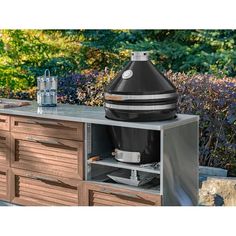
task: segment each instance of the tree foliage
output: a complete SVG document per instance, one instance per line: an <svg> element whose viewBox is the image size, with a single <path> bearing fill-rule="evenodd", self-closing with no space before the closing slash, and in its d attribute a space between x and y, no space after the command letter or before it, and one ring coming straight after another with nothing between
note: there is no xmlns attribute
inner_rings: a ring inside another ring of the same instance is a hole
<svg viewBox="0 0 236 236"><path fill-rule="evenodd" d="M171 70L175 72L184 72L189 74L200 73L214 74L220 77L221 75L236 76L236 31L232 30L0 30L0 87L6 87L12 90L25 90L34 86L36 77L43 74L45 69L49 68L53 74L62 77L70 76L76 73L80 73L87 69L101 71L105 68L115 71L119 70L129 58L131 50L144 50L151 51L151 58L158 68L164 71Z"/></svg>
<svg viewBox="0 0 236 236"><path fill-rule="evenodd" d="M35 85L36 77L43 74L45 69L49 68L52 73L59 76L67 76L68 74L75 73L78 69L78 58L80 54L80 39L79 35L66 35L64 31L20 30L0 30L0 36L0 86L7 85L11 90L13 89L22 90L27 89Z"/></svg>
<svg viewBox="0 0 236 236"><path fill-rule="evenodd" d="M106 60L104 64L112 67L114 63L120 66L126 60L128 59L130 50L144 50L151 51L151 57L155 64L162 70L166 71L170 69L176 72L185 72L193 74L197 72L203 73L214 74L220 76L225 75L232 76L236 75L236 30L138 30L116 31L109 31L103 30L101 31L86 31L84 45L86 45L89 49L98 50L106 54L108 52L113 55L112 59ZM119 55L118 60L118 64L117 61L117 55Z"/></svg>

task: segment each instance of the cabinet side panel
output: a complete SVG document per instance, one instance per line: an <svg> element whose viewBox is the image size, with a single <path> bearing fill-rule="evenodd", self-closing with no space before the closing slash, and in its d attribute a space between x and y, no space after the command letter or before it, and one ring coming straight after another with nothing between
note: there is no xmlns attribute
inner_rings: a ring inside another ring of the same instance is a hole
<svg viewBox="0 0 236 236"><path fill-rule="evenodd" d="M188 124L177 127L164 130L163 141L163 201L164 205L171 206L190 206L198 204L198 168L199 164L198 157L198 122L194 122Z"/></svg>

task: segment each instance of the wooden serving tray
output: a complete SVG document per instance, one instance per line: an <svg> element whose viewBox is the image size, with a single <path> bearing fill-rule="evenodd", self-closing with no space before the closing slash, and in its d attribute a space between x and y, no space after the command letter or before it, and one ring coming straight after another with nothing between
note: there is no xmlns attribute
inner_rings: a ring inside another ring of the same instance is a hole
<svg viewBox="0 0 236 236"><path fill-rule="evenodd" d="M31 102L25 101L1 101L0 99L0 108L10 108L19 107L26 106L31 104Z"/></svg>

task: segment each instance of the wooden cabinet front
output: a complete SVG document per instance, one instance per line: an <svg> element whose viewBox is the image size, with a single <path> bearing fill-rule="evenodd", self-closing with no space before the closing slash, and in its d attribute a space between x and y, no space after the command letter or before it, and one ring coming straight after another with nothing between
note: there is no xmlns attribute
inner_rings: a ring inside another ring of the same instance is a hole
<svg viewBox="0 0 236 236"><path fill-rule="evenodd" d="M9 169L5 167L0 167L0 199L3 200L9 201Z"/></svg>
<svg viewBox="0 0 236 236"><path fill-rule="evenodd" d="M0 130L2 130L9 131L10 127L10 116L6 115L0 115Z"/></svg>
<svg viewBox="0 0 236 236"><path fill-rule="evenodd" d="M152 194L146 193L139 191L122 188L112 187L110 185L106 184L100 184L92 183L86 182L88 183L83 183L83 204L89 206L160 206L161 204L161 196L156 194Z"/></svg>
<svg viewBox="0 0 236 236"><path fill-rule="evenodd" d="M0 165L3 166L9 166L10 164L10 134L9 132L0 130Z"/></svg>
<svg viewBox="0 0 236 236"><path fill-rule="evenodd" d="M80 193L80 181L73 181L69 179L62 178L58 178L51 176L47 175L43 175L39 173L19 170L13 169L11 173L11 181L12 185L11 192L11 201L17 204L29 206L76 206L80 205L81 198Z"/></svg>
<svg viewBox="0 0 236 236"><path fill-rule="evenodd" d="M16 132L31 134L57 138L70 139L74 140L83 141L84 137L83 133L83 123L77 122L63 121L57 120L45 119L26 117L16 116L12 116L11 119L11 131Z"/></svg>
<svg viewBox="0 0 236 236"><path fill-rule="evenodd" d="M11 132L11 166L15 168L30 170L43 173L82 180L83 178L83 142L54 138Z"/></svg>

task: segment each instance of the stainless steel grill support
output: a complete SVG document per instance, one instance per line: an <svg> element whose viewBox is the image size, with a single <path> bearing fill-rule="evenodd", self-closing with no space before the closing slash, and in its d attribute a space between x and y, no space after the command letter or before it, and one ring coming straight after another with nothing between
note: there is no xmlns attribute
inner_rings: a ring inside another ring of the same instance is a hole
<svg viewBox="0 0 236 236"><path fill-rule="evenodd" d="M99 136L99 139L93 139L94 143L92 148L85 161L87 166L85 175L87 180L92 180L96 182L97 171L101 171L102 174L109 174L111 170L122 169L133 170L156 174L160 177L160 184L159 188L151 189L144 189L140 188L139 190L149 193L155 193L162 196L162 204L165 206L198 206L199 172L198 170L199 166L198 159L199 153L198 149L199 131L199 122L198 116L182 115L179 114L175 120L164 121L160 122L132 122L119 122L111 120L107 120L106 124L101 125L97 125L95 121L89 128L89 132L91 132L91 137ZM117 126L133 128L147 129L151 128L160 132L160 143L156 143L160 146L160 165L156 168L149 165L141 165L129 163L118 162L112 157L103 159L93 163L87 163L87 160L92 154L109 151L109 143L110 141L107 135L107 127L115 124ZM116 185L116 188L131 188L127 185ZM143 123L148 126L144 128ZM107 148L103 149L106 144Z"/></svg>

